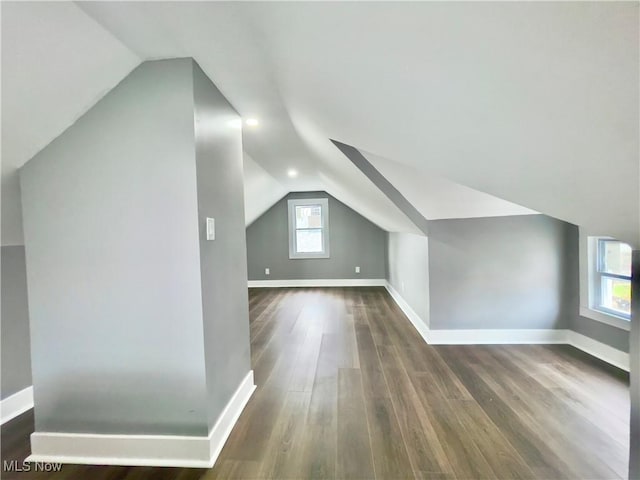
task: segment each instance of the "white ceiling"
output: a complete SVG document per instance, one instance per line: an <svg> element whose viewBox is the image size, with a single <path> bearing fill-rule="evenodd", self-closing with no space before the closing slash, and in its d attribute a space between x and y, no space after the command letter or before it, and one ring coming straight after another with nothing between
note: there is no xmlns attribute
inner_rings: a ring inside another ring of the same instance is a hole
<svg viewBox="0 0 640 480"><path fill-rule="evenodd" d="M639 130L639 66L638 3L606 2L483 2L354 3L263 4L246 7L247 15L262 33L265 50L271 52L281 91L290 112L304 112L326 136L407 165L435 172L456 182L536 210L640 245Z"/></svg>
<svg viewBox="0 0 640 480"><path fill-rule="evenodd" d="M370 163L428 220L459 218L467 218L535 214L540 213L500 199L482 192L457 184L432 173L407 165L389 160L376 155L365 152L361 152Z"/></svg>
<svg viewBox="0 0 640 480"><path fill-rule="evenodd" d="M638 3L521 2L319 3L91 2L11 5L2 3L3 164L21 165L59 133L143 59L192 56L242 115L259 117L261 126L244 132L245 151L256 162L247 169L263 179L254 183L265 189L270 177L286 191L324 189L388 231L416 231L406 217L328 141L331 137L400 164L399 169L386 169L391 182L408 198L429 210L431 203L419 193L412 171L432 180L433 174L512 202L640 245L640 215L638 146ZM253 196L248 187L247 220L271 200L262 194ZM487 214L503 214L519 206L486 197ZM285 176L291 166L301 173L295 180ZM440 195L452 194L445 183L438 183Z"/></svg>
<svg viewBox="0 0 640 480"><path fill-rule="evenodd" d="M1 2L2 17L2 216L2 245L22 244L22 230L17 169L73 123L140 63L139 58L91 18L85 14L72 3L25 3Z"/></svg>
<svg viewBox="0 0 640 480"><path fill-rule="evenodd" d="M265 211L288 193L286 189L268 173L245 152L243 160L244 174L245 223L246 225L250 224L262 215ZM255 201L260 198L262 201Z"/></svg>

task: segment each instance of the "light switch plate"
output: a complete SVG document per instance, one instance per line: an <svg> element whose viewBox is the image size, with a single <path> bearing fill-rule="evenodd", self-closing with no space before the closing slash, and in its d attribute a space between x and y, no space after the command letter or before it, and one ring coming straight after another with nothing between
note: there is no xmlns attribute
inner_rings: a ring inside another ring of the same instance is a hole
<svg viewBox="0 0 640 480"><path fill-rule="evenodd" d="M209 218L209 216L206 220L206 239L209 240L215 240L215 219L213 218Z"/></svg>

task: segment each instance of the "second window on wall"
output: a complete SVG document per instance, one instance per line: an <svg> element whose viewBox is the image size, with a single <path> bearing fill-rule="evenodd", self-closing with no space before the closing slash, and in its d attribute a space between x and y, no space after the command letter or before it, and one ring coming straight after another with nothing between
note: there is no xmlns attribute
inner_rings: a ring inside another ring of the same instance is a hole
<svg viewBox="0 0 640 480"><path fill-rule="evenodd" d="M313 199L288 199L289 250L289 258L293 259L318 258L329 258L329 225L328 198L315 198Z"/></svg>
<svg viewBox="0 0 640 480"><path fill-rule="evenodd" d="M592 307L603 312L629 319L630 315L631 287L631 246L618 241L609 239L596 238L595 266L592 285Z"/></svg>

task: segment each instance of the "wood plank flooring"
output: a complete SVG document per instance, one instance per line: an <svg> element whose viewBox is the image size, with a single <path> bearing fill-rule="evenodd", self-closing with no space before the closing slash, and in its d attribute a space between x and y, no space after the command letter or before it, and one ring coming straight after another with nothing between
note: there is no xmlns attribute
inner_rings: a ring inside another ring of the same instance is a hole
<svg viewBox="0 0 640 480"><path fill-rule="evenodd" d="M3 473L2 478L29 479L250 479L490 479L614 479L627 477L629 430L628 375L568 346L427 346L383 288L316 288L312 289L250 289L252 363L258 387L234 429L213 470L192 469L84 466L64 465L60 473ZM34 429L31 411L2 427L2 460L23 460L29 453L28 435Z"/></svg>

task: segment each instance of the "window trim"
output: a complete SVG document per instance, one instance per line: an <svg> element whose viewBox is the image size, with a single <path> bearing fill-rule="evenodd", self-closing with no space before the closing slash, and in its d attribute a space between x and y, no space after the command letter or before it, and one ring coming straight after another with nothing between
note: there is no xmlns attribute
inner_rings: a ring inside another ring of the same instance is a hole
<svg viewBox="0 0 640 480"><path fill-rule="evenodd" d="M600 316L607 316L604 318L592 318L619 327L625 327L630 324L630 315L626 315L617 311L601 306L601 302L602 282L603 278L621 279L631 281L631 277L628 276L604 272L604 250L602 247L605 242L620 242L612 237L589 237L589 258L591 266L589 270L589 309Z"/></svg>
<svg viewBox="0 0 640 480"><path fill-rule="evenodd" d="M288 200L288 219L289 241L289 259L323 259L330 258L329 237L329 211L328 198L297 198ZM302 229L296 229L296 218L295 211L297 206L306 206L308 205L320 205L322 214L322 235L323 251L315 253L311 252L297 252L296 243L296 231Z"/></svg>

